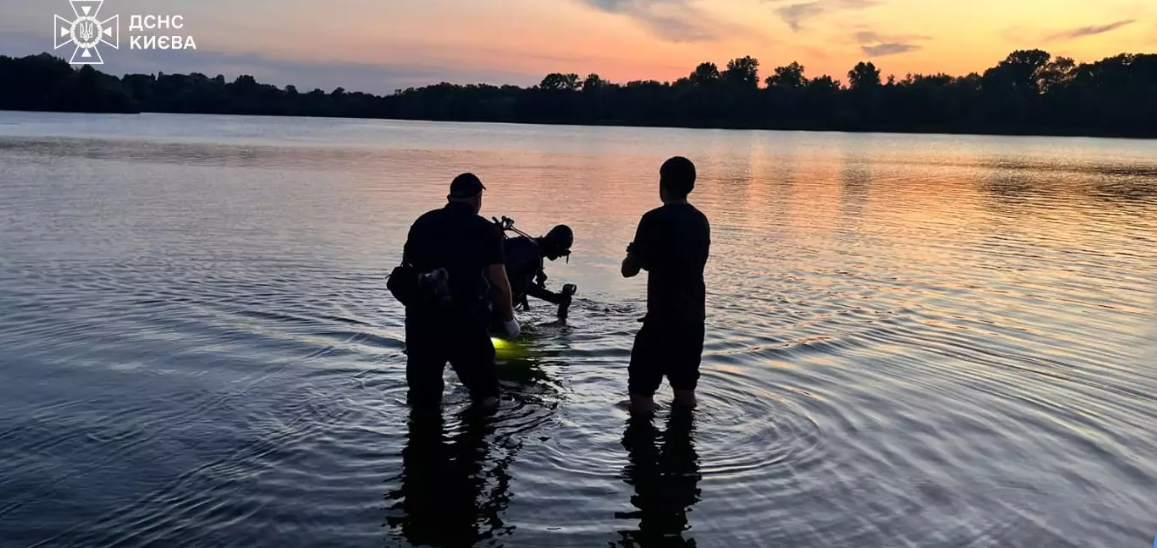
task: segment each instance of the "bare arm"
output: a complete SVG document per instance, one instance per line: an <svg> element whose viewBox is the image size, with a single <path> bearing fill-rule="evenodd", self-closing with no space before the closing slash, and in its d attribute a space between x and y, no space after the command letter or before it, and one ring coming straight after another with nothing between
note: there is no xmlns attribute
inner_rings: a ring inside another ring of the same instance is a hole
<svg viewBox="0 0 1157 548"><path fill-rule="evenodd" d="M621 273L624 278L631 278L638 275L642 269L641 262L632 254L629 251L627 255L624 259L621 266Z"/></svg>
<svg viewBox="0 0 1157 548"><path fill-rule="evenodd" d="M650 213L642 217L636 230L634 240L626 247L627 254L621 265L621 273L624 278L631 278L636 276L643 270L649 270L648 263L651 258L653 245L654 223Z"/></svg>
<svg viewBox="0 0 1157 548"><path fill-rule="evenodd" d="M492 294L493 302L497 311L501 313L501 316L504 321L510 321L514 319L514 313L512 299L512 292L509 280L506 272L505 265L501 264L493 264L488 267L487 272L488 279L493 289Z"/></svg>
<svg viewBox="0 0 1157 548"><path fill-rule="evenodd" d="M645 234L642 225L636 235L636 240L627 246L627 254L622 263L621 268L621 272L624 278L631 278L636 276L643 270L647 270L646 262L639 252L640 240Z"/></svg>

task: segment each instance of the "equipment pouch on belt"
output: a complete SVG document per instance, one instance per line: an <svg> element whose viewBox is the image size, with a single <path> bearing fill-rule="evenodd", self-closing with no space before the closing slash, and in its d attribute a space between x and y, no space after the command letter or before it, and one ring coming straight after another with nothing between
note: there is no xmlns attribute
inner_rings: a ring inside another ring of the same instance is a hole
<svg viewBox="0 0 1157 548"><path fill-rule="evenodd" d="M401 264L393 269L387 279L387 288L399 302L405 306L409 306L413 304L418 297L418 275L416 269L412 266L408 264Z"/></svg>
<svg viewBox="0 0 1157 548"><path fill-rule="evenodd" d="M407 307L420 306L435 308L448 306L451 301L447 271L441 268L428 272L420 272L410 264L403 264L394 268L387 280L387 288L400 303Z"/></svg>

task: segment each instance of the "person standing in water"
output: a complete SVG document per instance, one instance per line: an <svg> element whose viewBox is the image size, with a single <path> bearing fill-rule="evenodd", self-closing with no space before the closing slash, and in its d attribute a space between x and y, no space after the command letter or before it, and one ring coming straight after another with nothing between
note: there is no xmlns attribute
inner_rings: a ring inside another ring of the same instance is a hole
<svg viewBox="0 0 1157 548"><path fill-rule="evenodd" d="M411 404L440 404L443 387L443 371L448 360L474 401L485 408L492 409L498 405L499 389L496 366L496 353L488 331L487 296L499 315L505 335L512 340L521 332L514 314L510 284L506 273L502 234L494 225L479 215L485 187L475 174L465 173L452 180L446 206L421 215L411 226L404 248L403 261L426 279L439 279L445 281L444 297L437 306L428 303L429 299L415 299L406 308L405 329L407 360L407 379Z"/></svg>
<svg viewBox="0 0 1157 548"><path fill-rule="evenodd" d="M648 273L646 316L640 321L644 324L636 336L629 366L629 392L633 411L649 413L654 409L653 395L666 376L674 391L676 404L691 407L696 405L695 391L697 384L705 334L705 291L704 272L710 249L710 225L705 215L686 200L696 182L696 168L688 158L675 157L665 161L660 170L659 194L663 205L646 213L642 218L621 266L621 275L630 279L645 269Z"/></svg>

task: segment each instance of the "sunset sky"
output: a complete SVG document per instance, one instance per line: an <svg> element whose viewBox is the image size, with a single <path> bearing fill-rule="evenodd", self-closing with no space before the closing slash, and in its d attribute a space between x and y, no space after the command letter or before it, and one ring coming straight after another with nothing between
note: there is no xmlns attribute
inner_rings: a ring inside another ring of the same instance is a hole
<svg viewBox="0 0 1157 548"><path fill-rule="evenodd" d="M1122 52L1157 52L1157 2L1150 0L420 0L204 0L190 1L106 0L101 16L121 15L122 49L105 54L105 72L191 72L255 75L260 80L283 85L388 92L396 88L445 81L532 84L549 72L597 73L616 82L637 79L671 80L689 73L701 61L714 61L722 67L728 59L748 54L761 60L763 76L793 60L805 65L809 77L827 73L846 81L847 70L859 60L872 60L887 74L982 71L1018 48L1039 48L1087 62ZM5 0L0 9L0 53L15 55L52 51L51 23L54 14L69 15L72 10L66 0ZM129 14L181 14L186 26L180 33L195 36L197 51L140 52L127 49ZM63 49L53 52L66 58L72 53Z"/></svg>

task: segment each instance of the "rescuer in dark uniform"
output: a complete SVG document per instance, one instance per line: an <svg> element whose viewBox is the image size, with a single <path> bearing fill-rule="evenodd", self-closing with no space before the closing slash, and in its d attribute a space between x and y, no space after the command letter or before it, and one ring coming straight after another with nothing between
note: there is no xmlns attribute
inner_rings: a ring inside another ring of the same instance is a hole
<svg viewBox="0 0 1157 548"><path fill-rule="evenodd" d="M477 176L466 172L453 180L446 207L425 213L411 226L405 246L402 264L390 275L390 290L406 307L407 379L411 403L439 403L443 386L443 370L448 360L476 403L492 408L497 405L499 393L494 348L488 328L490 309L499 316L504 335L513 340L521 331L514 315L511 289L505 266L502 231L479 215L484 186Z"/></svg>

